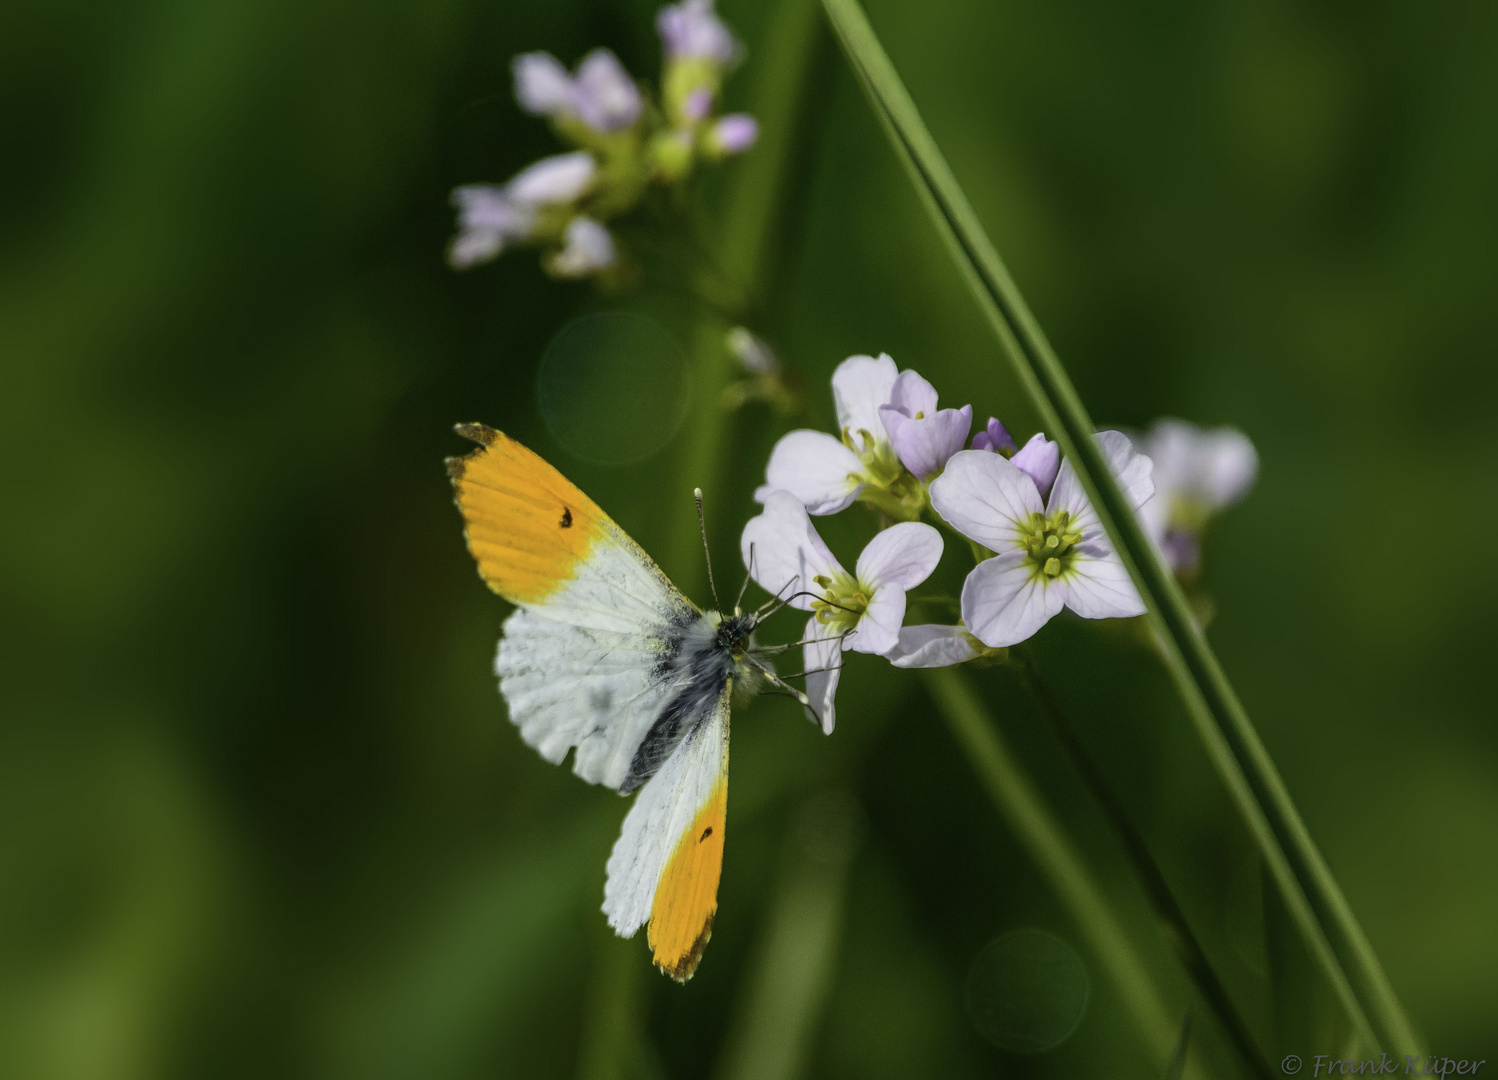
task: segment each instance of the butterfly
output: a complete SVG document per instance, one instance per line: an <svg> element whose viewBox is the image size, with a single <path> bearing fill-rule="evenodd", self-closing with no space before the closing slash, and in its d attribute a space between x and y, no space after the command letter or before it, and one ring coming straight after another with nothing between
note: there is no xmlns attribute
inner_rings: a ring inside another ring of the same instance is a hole
<svg viewBox="0 0 1498 1080"><path fill-rule="evenodd" d="M712 930L725 840L730 704L736 693L753 692L769 682L810 710L808 697L779 678L765 658L790 646L755 647L753 634L779 597L754 613L702 611L674 586L647 554L587 496L542 458L496 429L465 423L455 431L481 445L466 456L446 459L469 548L487 585L517 608L505 621L495 664L502 694L523 740L555 765L573 751L573 772L588 781L636 796L607 863L603 910L618 935L631 938L644 924L656 966L683 983L695 972Z"/></svg>

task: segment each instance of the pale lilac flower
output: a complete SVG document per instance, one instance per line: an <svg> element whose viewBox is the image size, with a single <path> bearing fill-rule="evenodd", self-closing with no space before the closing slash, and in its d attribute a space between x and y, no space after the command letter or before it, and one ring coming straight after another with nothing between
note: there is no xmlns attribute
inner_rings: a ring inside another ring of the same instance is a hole
<svg viewBox="0 0 1498 1080"><path fill-rule="evenodd" d="M643 105L639 89L615 55L609 49L599 48L589 53L579 64L575 75L569 75L564 66L550 54L542 52L519 55L513 62L516 97L522 108L529 112L556 120L576 119L595 131L607 133L630 127L640 118Z"/></svg>
<svg viewBox="0 0 1498 1080"><path fill-rule="evenodd" d="M468 185L454 189L451 200L458 212L458 233L449 247L449 262L456 268L463 269L494 258L509 244L527 239L534 227L536 215L534 208L519 203L512 199L504 187L496 185Z"/></svg>
<svg viewBox="0 0 1498 1080"><path fill-rule="evenodd" d="M662 8L657 17L657 25L667 56L674 59L699 59L726 66L739 58L740 46L725 24L716 16L712 0L683 0L683 2Z"/></svg>
<svg viewBox="0 0 1498 1080"><path fill-rule="evenodd" d="M913 522L899 523L877 534L863 550L851 575L844 569L819 536L799 498L787 491L774 491L765 496L765 510L747 523L741 537L741 552L751 576L762 587L797 608L814 613L805 626L803 657L807 671L820 671L809 679L807 688L825 732L831 733L835 719L833 700L841 664L840 652L850 649L879 656L897 647L906 607L906 591L924 582L939 562L943 547L941 536L932 526Z"/></svg>
<svg viewBox="0 0 1498 1080"><path fill-rule="evenodd" d="M931 668L955 665L975 658L984 652L985 646L961 625L919 624L901 628L896 647L884 655L894 666L904 668Z"/></svg>
<svg viewBox="0 0 1498 1080"><path fill-rule="evenodd" d="M1048 499L1060 468L1060 449L1058 444L1045 438L1044 433L1037 433L1010 459L1012 464L1028 475L1034 481L1042 500Z"/></svg>
<svg viewBox="0 0 1498 1080"><path fill-rule="evenodd" d="M868 489L893 482L903 472L879 413L880 407L888 403L899 373L894 361L886 353L877 357L851 356L839 365L831 379L841 438L822 432L804 429L790 432L776 443L767 467L766 482L754 495L760 503L773 489L791 491L813 515L827 515L843 510Z"/></svg>
<svg viewBox="0 0 1498 1080"><path fill-rule="evenodd" d="M912 369L899 375L891 391L890 403L879 408L881 421L902 464L917 478L927 482L941 472L949 458L964 447L971 424L972 410L970 405L955 409L937 409L938 396L933 386Z"/></svg>
<svg viewBox="0 0 1498 1080"><path fill-rule="evenodd" d="M545 208L574 202L589 190L597 173L596 161L585 150L545 158L528 166L504 185L466 185L453 190L452 201L458 212L458 234L449 248L449 261L456 268L466 268L495 257L507 246L532 239L541 211Z"/></svg>
<svg viewBox="0 0 1498 1080"><path fill-rule="evenodd" d="M1087 619L1141 615L1145 609L1126 569L1111 545L1070 461L1062 462L1048 500L1043 500L1036 479L999 454L968 450L952 456L943 475L930 485L932 506L957 531L996 554L978 564L965 581L961 597L962 621L980 641L991 647L1010 646L1026 640L1065 606ZM1136 509L1153 495L1150 459L1135 450L1125 435L1107 430L1095 436L1130 505Z"/></svg>
<svg viewBox="0 0 1498 1080"><path fill-rule="evenodd" d="M1004 425L996 418L990 417L985 428L973 435L970 448L976 450L984 450L994 452L1008 451L1011 455L1019 449L1012 436Z"/></svg>
<svg viewBox="0 0 1498 1080"><path fill-rule="evenodd" d="M1210 517L1241 499L1251 489L1257 478L1258 458L1252 443L1242 432L1226 427L1207 430L1178 419L1157 420L1142 441L1142 447L1154 462L1155 497L1138 512L1146 531L1160 548L1173 572L1189 576L1198 569L1200 558L1200 537Z"/></svg>
<svg viewBox="0 0 1498 1080"><path fill-rule="evenodd" d="M749 114L737 113L723 116L713 125L710 135L711 144L720 153L727 155L734 155L742 153L750 149L758 139L759 129L757 121Z"/></svg>
<svg viewBox="0 0 1498 1080"><path fill-rule="evenodd" d="M506 186L507 195L516 202L534 207L563 204L575 201L588 191L597 175L597 163L588 151L575 151L541 159L516 174Z"/></svg>
<svg viewBox="0 0 1498 1080"><path fill-rule="evenodd" d="M564 234L564 248L548 260L547 267L555 275L566 278L581 278L613 266L617 260L617 249L609 230L592 218L579 215L569 223Z"/></svg>

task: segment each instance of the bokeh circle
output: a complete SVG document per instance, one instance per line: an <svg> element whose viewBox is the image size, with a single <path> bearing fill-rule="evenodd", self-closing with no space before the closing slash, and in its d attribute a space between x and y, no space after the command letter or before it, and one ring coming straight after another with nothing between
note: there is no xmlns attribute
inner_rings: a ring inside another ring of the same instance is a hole
<svg viewBox="0 0 1498 1080"><path fill-rule="evenodd" d="M665 447L685 419L690 397L689 373L683 350L666 328L647 316L625 312L602 312L582 316L567 324L549 343L540 364L537 389L540 412L551 435L573 455L592 464L624 466L642 462Z"/></svg>
<svg viewBox="0 0 1498 1080"><path fill-rule="evenodd" d="M970 1021L985 1038L1004 1050L1016 1053L1039 1053L1062 1045L1075 1031L1084 1015L1090 995L1090 981L1086 968L1074 950L1062 939L1038 929L1019 929L1004 933L987 944L974 958L965 985L965 1002Z"/></svg>

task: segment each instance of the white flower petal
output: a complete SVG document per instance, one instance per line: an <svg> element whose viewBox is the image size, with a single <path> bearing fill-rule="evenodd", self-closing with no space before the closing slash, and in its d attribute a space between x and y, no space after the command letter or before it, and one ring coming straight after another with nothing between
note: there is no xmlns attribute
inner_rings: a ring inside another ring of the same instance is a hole
<svg viewBox="0 0 1498 1080"><path fill-rule="evenodd" d="M792 493L814 515L834 514L850 505L862 490L864 467L860 459L840 441L827 433L803 429L788 433L776 443L767 467L765 485L755 492L756 501L763 502L770 491L783 490Z"/></svg>
<svg viewBox="0 0 1498 1080"><path fill-rule="evenodd" d="M979 655L979 642L962 626L930 624L902 627L896 647L885 655L894 666L904 668L931 668L949 666L965 662Z"/></svg>
<svg viewBox="0 0 1498 1080"><path fill-rule="evenodd" d="M874 591L863 615L844 642L845 648L872 655L883 655L898 644L898 635L906 612L907 602L905 591L897 587L887 586Z"/></svg>
<svg viewBox="0 0 1498 1080"><path fill-rule="evenodd" d="M1065 605L1082 617L1091 619L1129 617L1145 614L1146 608L1124 566L1116 554L1110 550L1095 556L1079 552L1072 566L1061 582Z"/></svg>
<svg viewBox="0 0 1498 1080"><path fill-rule="evenodd" d="M1149 501L1154 492L1154 484L1151 478L1152 462L1148 457L1138 452L1127 437L1116 431L1103 431L1095 436L1104 456L1133 508L1137 510ZM1069 511L1085 542L1108 545L1106 534L1071 462L1068 458L1063 461L1047 506L1048 514L1064 510Z"/></svg>
<svg viewBox="0 0 1498 1080"><path fill-rule="evenodd" d="M956 453L948 460L944 473L930 484L931 503L939 515L959 532L991 550L1000 551L1014 548L1019 524L1029 520L1031 513L1043 511L1044 507L1033 480L1001 455L981 450L969 450Z"/></svg>
<svg viewBox="0 0 1498 1080"><path fill-rule="evenodd" d="M1205 464L1201 493L1209 507L1215 511L1237 502L1251 489L1257 478L1258 468L1258 455L1251 441L1241 432L1231 428L1220 428L1204 433Z"/></svg>
<svg viewBox="0 0 1498 1080"><path fill-rule="evenodd" d="M829 630L814 617L807 621L803 637L808 642L803 647L804 671L809 673L806 678L806 693L811 702L807 710L808 719L820 724L824 734L831 735L835 723L835 695L843 662L842 647L836 636L826 636Z"/></svg>
<svg viewBox="0 0 1498 1080"><path fill-rule="evenodd" d="M565 68L554 56L544 51L516 55L512 63L516 98L522 109L534 115L553 116L563 115L571 110L572 96L572 80Z"/></svg>
<svg viewBox="0 0 1498 1080"><path fill-rule="evenodd" d="M865 547L857 561L855 575L863 586L878 589L890 586L902 591L912 589L926 580L940 561L944 545L940 533L932 526L917 522L904 522L892 526L877 534Z"/></svg>
<svg viewBox="0 0 1498 1080"><path fill-rule="evenodd" d="M592 155L584 150L542 158L514 176L506 186L506 193L515 202L533 207L571 202L582 196L590 188L597 171L597 165Z"/></svg>
<svg viewBox="0 0 1498 1080"><path fill-rule="evenodd" d="M879 413L879 406L888 404L898 373L895 363L886 353L877 358L861 355L850 356L839 365L832 375L832 385L840 432L845 429L856 433L861 430L868 431L874 439L883 441L884 430Z"/></svg>
<svg viewBox="0 0 1498 1080"><path fill-rule="evenodd" d="M1063 608L1064 592L1056 583L1034 573L1025 553L1015 551L980 562L967 577L962 591L961 606L963 621L977 638L990 647L1013 646L1029 638Z"/></svg>
<svg viewBox="0 0 1498 1080"><path fill-rule="evenodd" d="M617 260L617 250L612 236L606 227L591 218L580 216L569 222L564 235L565 247L548 261L548 268L556 275L566 278L581 278L613 266Z"/></svg>
<svg viewBox="0 0 1498 1080"><path fill-rule="evenodd" d="M793 607L810 611L812 598L805 596L789 599L796 593L809 589L822 592L812 580L819 575L835 577L845 572L815 530L802 503L791 493L777 490L769 493L765 501L765 511L747 522L741 537L741 555L753 579L768 592L788 600Z"/></svg>

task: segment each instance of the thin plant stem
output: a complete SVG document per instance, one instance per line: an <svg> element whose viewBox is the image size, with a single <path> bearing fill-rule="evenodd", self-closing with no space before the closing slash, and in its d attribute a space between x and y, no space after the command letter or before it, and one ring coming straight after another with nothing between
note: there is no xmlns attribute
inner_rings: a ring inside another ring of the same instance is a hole
<svg viewBox="0 0 1498 1080"><path fill-rule="evenodd" d="M1033 699L1122 846L1148 901L1164 924L1181 963L1250 1070L1262 1080L1272 1080L1277 1075L1268 1064L1236 1006L1204 952L1147 843L1130 818L1126 808L1086 748L1050 688L1038 673L1033 661L1023 649L1014 646L1010 654L1016 674Z"/></svg>
<svg viewBox="0 0 1498 1080"><path fill-rule="evenodd" d="M783 0L771 17L763 44L756 52L761 76L753 106L762 134L754 149L735 165L737 175L726 204L719 236L717 265L744 298L734 309L757 310L764 304L779 234L791 219L787 204L798 156L813 148L800 132L817 114L804 101L827 30L817 13L815 0ZM686 490L700 486L712 496L724 472L726 444L734 423L720 405L733 368L724 341L730 323L705 312L694 335L693 408L680 450ZM682 586L705 582L695 522L677 531L668 554ZM699 595L701 590L686 588L688 595Z"/></svg>
<svg viewBox="0 0 1498 1080"><path fill-rule="evenodd" d="M1201 632L1175 578L1157 557L1094 439L1095 428L1064 367L1054 353L921 117L857 0L822 0L850 63L908 176L1018 377L1073 464L1099 518L1143 598L1168 668L1208 756L1254 839L1293 920L1358 1035L1366 1045L1399 1052L1419 1045L1414 1027L1397 998L1378 959L1214 653Z"/></svg>
<svg viewBox="0 0 1498 1080"><path fill-rule="evenodd" d="M1042 876L1061 901L1128 1010L1151 1055L1164 1071L1178 1045L1177 1026L1152 978L1059 821L1008 748L964 673L954 668L940 668L924 672L931 697L989 797Z"/></svg>

